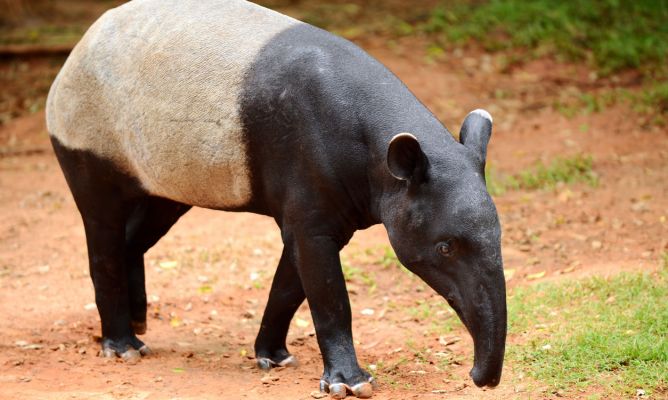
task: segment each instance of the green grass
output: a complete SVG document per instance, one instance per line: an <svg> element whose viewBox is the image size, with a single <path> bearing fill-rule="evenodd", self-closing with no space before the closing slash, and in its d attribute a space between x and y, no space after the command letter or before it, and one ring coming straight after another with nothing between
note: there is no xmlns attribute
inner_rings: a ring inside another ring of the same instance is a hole
<svg viewBox="0 0 668 400"><path fill-rule="evenodd" d="M552 106L557 111L569 119L577 115L586 116L604 111L608 108L617 104L628 104L632 110L639 114L650 118L649 122L654 125L665 126L668 115L668 80L664 81L653 81L646 84L639 90L631 90L621 87L614 87L570 96L555 100Z"/></svg>
<svg viewBox="0 0 668 400"><path fill-rule="evenodd" d="M638 388L660 396L668 394L668 269L665 265L660 271L653 273L626 273L607 279L598 277L582 280L515 289L509 299L510 334L520 338L522 343L509 346L508 358L514 367L547 384L555 391L560 390L570 392L595 386L608 392L633 396Z"/></svg>
<svg viewBox="0 0 668 400"><path fill-rule="evenodd" d="M506 176L502 176L494 172L493 168L487 168L486 175L486 179L488 190L492 195L499 195L504 193L509 190L523 189L527 190L546 189L553 188L559 184L585 183L593 187L598 186L598 177L593 168L593 161L592 157L587 155L578 154L574 156L566 158L557 158L548 164L545 164L539 161L531 168L513 175Z"/></svg>
<svg viewBox="0 0 668 400"><path fill-rule="evenodd" d="M377 282L375 276L372 272L365 271L359 268L352 265L346 260L342 260L342 269L345 280L348 282L359 284L367 287L370 295L375 292L377 288Z"/></svg>
<svg viewBox="0 0 668 400"><path fill-rule="evenodd" d="M604 0L563 1L555 0L492 0L483 2L469 1L449 2L432 10L427 20L419 25L419 29L425 32L439 35L447 42L464 43L472 39L481 43L486 50L528 49L535 55L555 55L564 59L589 61L604 74L620 71L629 68L638 68L647 74L660 74L665 76L668 50L668 2L664 0L640 0L634 1Z"/></svg>

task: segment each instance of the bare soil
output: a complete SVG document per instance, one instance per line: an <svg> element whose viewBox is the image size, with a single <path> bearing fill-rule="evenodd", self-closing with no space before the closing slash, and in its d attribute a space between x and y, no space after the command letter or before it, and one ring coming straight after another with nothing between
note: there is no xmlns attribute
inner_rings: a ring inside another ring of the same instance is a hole
<svg viewBox="0 0 668 400"><path fill-rule="evenodd" d="M49 144L42 111L12 119L0 129L0 399L144 399L181 398L308 399L316 388L323 367L306 304L299 311L288 336L289 347L302 363L298 368L277 369L266 375L254 366L252 347L282 245L274 221L263 216L193 209L146 256L150 330L143 338L155 352L134 366L98 357L99 321L88 271L83 226ZM514 272L508 282L510 287L548 280L613 274L623 270L649 270L657 267L659 254L668 249L668 131L650 124L623 104L596 113L567 119L551 107L555 100L599 85L584 68L542 59L508 70L497 57L471 51L454 51L438 64L426 62L421 41L412 38L391 49L382 41L360 43L404 80L419 98L455 132L468 111L483 106L495 117L495 131L490 145L489 166L499 173L515 173L530 167L534 162L583 153L592 155L600 183L595 189L583 183L536 191L511 191L495 198L502 219L505 267ZM530 380L508 362L501 385L493 391L475 388L467 375L473 358L472 342L462 327L443 335L433 326L454 315L441 310L426 316L412 312L421 304L439 304L444 302L421 282L398 268L380 262L389 244L384 227L378 226L357 233L342 255L345 262L368 273L376 287L360 278L349 282L357 352L362 366L377 365L379 387L373 397L380 399L431 398L543 398L553 396L541 384ZM36 61L24 61L26 71L52 73L52 66ZM34 84L18 75L6 92Z"/></svg>

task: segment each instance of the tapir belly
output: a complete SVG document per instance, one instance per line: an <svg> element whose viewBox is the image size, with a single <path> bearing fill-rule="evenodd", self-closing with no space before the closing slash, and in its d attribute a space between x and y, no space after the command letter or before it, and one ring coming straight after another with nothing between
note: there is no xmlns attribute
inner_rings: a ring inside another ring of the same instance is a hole
<svg viewBox="0 0 668 400"><path fill-rule="evenodd" d="M87 151L111 161L126 173L137 179L148 193L188 204L213 208L229 208L242 206L251 200L251 189L247 142L241 121L240 99L244 76L265 45L277 34L300 22L259 6L239 0L214 1L190 0L135 0L107 13L92 26L67 60L52 88L47 101L47 122L49 133L67 148Z"/></svg>

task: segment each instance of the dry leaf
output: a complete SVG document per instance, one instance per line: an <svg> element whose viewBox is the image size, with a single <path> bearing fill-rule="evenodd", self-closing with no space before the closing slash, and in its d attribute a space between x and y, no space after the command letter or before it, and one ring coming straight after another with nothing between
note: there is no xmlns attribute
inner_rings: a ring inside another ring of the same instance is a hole
<svg viewBox="0 0 668 400"><path fill-rule="evenodd" d="M213 292L213 288L209 285L204 285L198 288L198 293L201 294L209 294Z"/></svg>
<svg viewBox="0 0 668 400"><path fill-rule="evenodd" d="M536 273L530 274L529 274L525 277L529 280L532 280L539 279L545 276L546 272L545 271L541 271Z"/></svg>
<svg viewBox="0 0 668 400"><path fill-rule="evenodd" d="M504 269L504 272L505 280L508 281L512 278L516 271L515 269L509 268L508 269Z"/></svg>
<svg viewBox="0 0 668 400"><path fill-rule="evenodd" d="M177 261L161 261L159 264L160 268L168 270L169 269L173 269L177 267L178 263Z"/></svg>

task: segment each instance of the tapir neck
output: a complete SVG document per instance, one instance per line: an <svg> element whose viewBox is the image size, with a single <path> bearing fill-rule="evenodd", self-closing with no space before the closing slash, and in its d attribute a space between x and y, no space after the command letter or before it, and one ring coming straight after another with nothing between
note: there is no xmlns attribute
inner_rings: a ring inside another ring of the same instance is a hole
<svg viewBox="0 0 668 400"><path fill-rule="evenodd" d="M370 184L372 209L377 222L385 223L395 209L393 197L405 186L405 182L399 181L390 175L387 165L387 154L390 141L398 133L410 133L417 138L427 156L436 151L442 151L450 146L456 146L457 142L447 129L410 91L397 77L383 67L385 74L377 75L376 81L368 81L362 87L363 94L359 98L359 108L365 116L373 116L363 120L363 135L369 151L368 180Z"/></svg>

